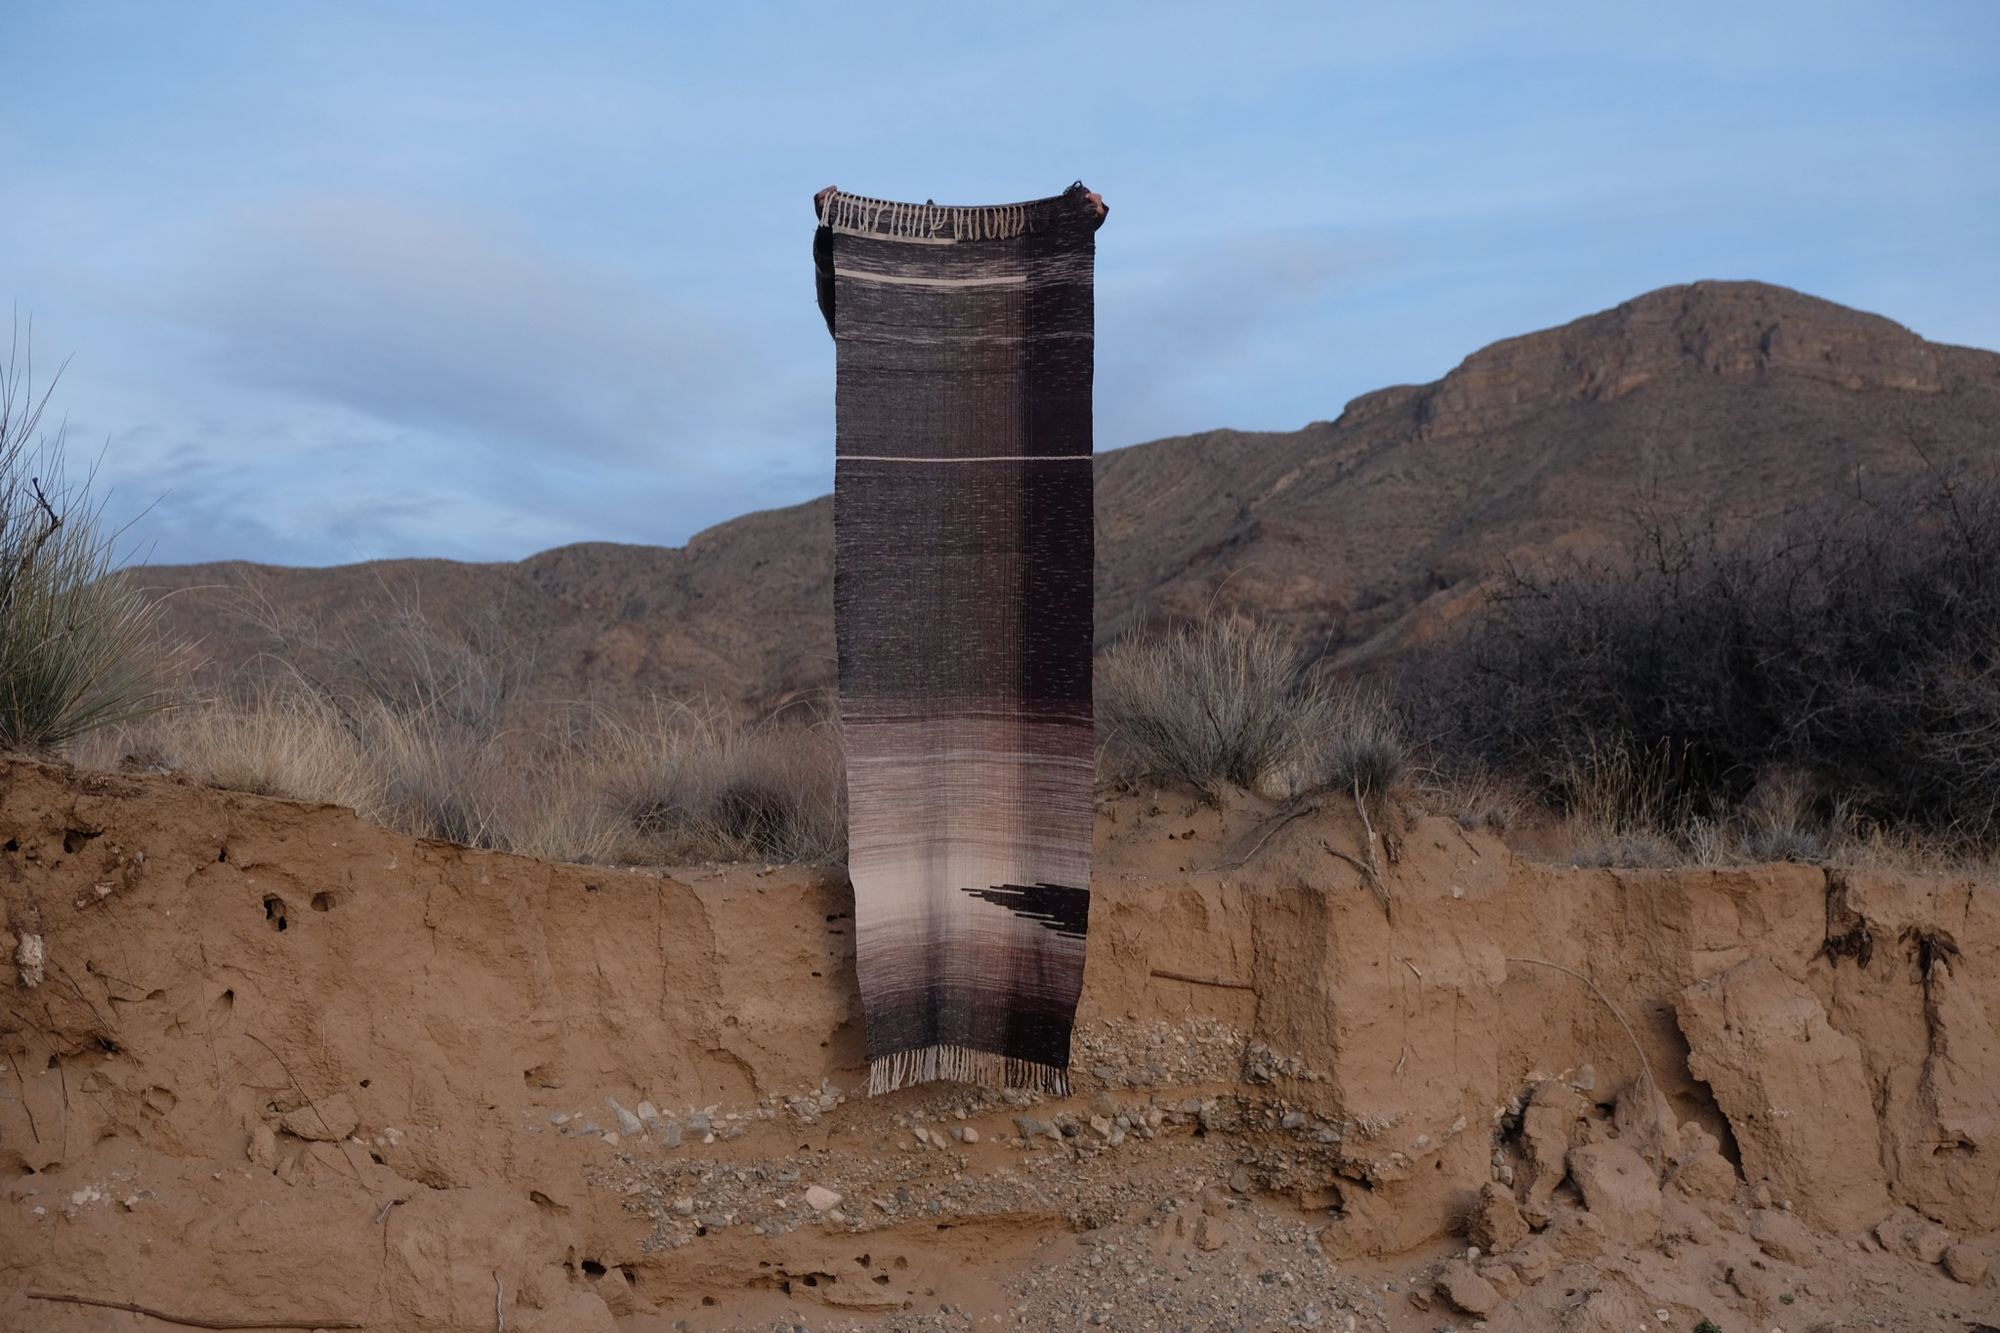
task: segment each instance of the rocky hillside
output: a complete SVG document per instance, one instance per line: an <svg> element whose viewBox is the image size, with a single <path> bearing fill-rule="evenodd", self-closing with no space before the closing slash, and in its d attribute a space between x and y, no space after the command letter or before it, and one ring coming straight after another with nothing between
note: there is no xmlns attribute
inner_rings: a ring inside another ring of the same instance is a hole
<svg viewBox="0 0 2000 1333"><path fill-rule="evenodd" d="M1610 310L1481 349L1437 383L1381 389L1351 402L1337 419L1274 435L1219 431L1110 451L1098 459L1099 635L1220 604L1281 621L1343 662L1364 663L1402 647L1476 600L1486 580L1509 559L1622 537L1636 508L1654 503L1715 516L1724 526L1754 523L1789 506L1843 501L1941 466L2000 463L2000 354L1930 343L1888 320L1765 284L1708 282L1657 290ZM310 662L315 646L341 637L384 659L399 651L379 627L391 599L475 627L482 638L532 649L531 682L541 694L608 698L707 690L763 705L832 680L831 497L720 523L676 549L584 543L508 564L399 561L308 571L235 564L147 569L148 584L175 591L169 619L224 670L277 646Z"/></svg>

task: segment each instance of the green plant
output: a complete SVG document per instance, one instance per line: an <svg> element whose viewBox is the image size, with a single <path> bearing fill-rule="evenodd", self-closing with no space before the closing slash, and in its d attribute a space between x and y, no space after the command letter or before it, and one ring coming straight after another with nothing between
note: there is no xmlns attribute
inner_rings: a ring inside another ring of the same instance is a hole
<svg viewBox="0 0 2000 1333"><path fill-rule="evenodd" d="M17 324L0 377L0 747L51 752L96 728L136 717L160 707L168 660L157 639L159 604L126 579L115 578L117 532L104 530L101 505L89 499L89 479L66 480L62 431L44 436L40 424L61 372L36 396L31 361Z"/></svg>

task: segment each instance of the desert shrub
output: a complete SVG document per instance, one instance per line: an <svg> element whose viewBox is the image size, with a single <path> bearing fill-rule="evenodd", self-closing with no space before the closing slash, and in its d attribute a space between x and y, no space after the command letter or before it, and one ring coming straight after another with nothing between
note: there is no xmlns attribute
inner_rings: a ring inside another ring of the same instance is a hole
<svg viewBox="0 0 2000 1333"><path fill-rule="evenodd" d="M1167 629L1139 632L1116 643L1097 663L1096 711L1102 730L1101 769L1110 778L1186 785L1212 798L1223 785L1252 788L1273 774L1305 764L1329 705L1323 684L1305 671L1300 653L1274 629L1211 617Z"/></svg>
<svg viewBox="0 0 2000 1333"><path fill-rule="evenodd" d="M1836 802L1851 817L1982 842L2000 833L2000 487L1958 477L1838 513L1799 513L1738 537L1663 517L1646 522L1641 540L1621 557L1578 557L1550 568L1513 571L1492 604L1436 649L1408 697L1449 762L1470 762L1526 778L1561 811L1610 809L1614 829L1731 821L1762 775L1781 768L1807 775L1826 823ZM1803 854L1805 844L1762 833L1772 849Z"/></svg>
<svg viewBox="0 0 2000 1333"><path fill-rule="evenodd" d="M1411 777L1413 764L1403 727L1388 699L1368 687L1342 683L1325 687L1324 702L1316 718L1319 730L1312 747L1311 777L1314 785L1333 792L1352 795L1378 808Z"/></svg>
<svg viewBox="0 0 2000 1333"><path fill-rule="evenodd" d="M88 479L66 482L62 435L44 436L40 426L54 383L38 397L34 390L31 360L16 338L0 371L0 747L50 752L91 730L141 715L158 705L168 663L157 634L158 606L127 581L109 578L118 566L114 548L118 534L104 528L101 504L90 501Z"/></svg>
<svg viewBox="0 0 2000 1333"><path fill-rule="evenodd" d="M609 734L607 793L638 846L652 859L745 859L821 864L839 862L846 854L845 774L838 722L743 724L713 705L679 703L655 707L641 723L615 723Z"/></svg>

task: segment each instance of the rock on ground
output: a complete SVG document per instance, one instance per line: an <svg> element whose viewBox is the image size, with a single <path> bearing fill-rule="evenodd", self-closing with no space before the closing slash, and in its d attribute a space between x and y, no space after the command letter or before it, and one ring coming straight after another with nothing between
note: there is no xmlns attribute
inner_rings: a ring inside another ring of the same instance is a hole
<svg viewBox="0 0 2000 1333"><path fill-rule="evenodd" d="M1737 1139L1748 1178L1768 1181L1807 1218L1829 1229L1848 1228L1882 1216L1889 1203L1880 1156L1877 1122L1856 1043L1832 1027L1815 994L1764 957L1754 957L1682 990L1674 1000L1679 1024L1690 1045L1690 1072L1709 1084Z"/></svg>

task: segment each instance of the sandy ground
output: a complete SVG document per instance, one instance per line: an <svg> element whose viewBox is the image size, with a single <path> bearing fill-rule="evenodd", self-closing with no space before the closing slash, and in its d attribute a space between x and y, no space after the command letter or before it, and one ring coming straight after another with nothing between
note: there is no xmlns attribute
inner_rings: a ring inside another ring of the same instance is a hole
<svg viewBox="0 0 2000 1333"><path fill-rule="evenodd" d="M1106 798L1072 1097L1052 1101L943 1084L865 1099L845 884L797 868L708 866L652 872L558 866L403 838L326 809L8 760L0 777L0 1330L166 1327L149 1316L46 1296L133 1303L172 1317L390 1329L548 1330L1025 1328L1433 1330L1974 1329L2000 1321L2000 901L1990 887L1807 867L1606 873L1545 867L1437 818L1399 821L1381 902L1356 869L1366 838L1352 814L1330 809L1274 827L1273 808L1247 797L1219 811L1157 794Z"/></svg>

